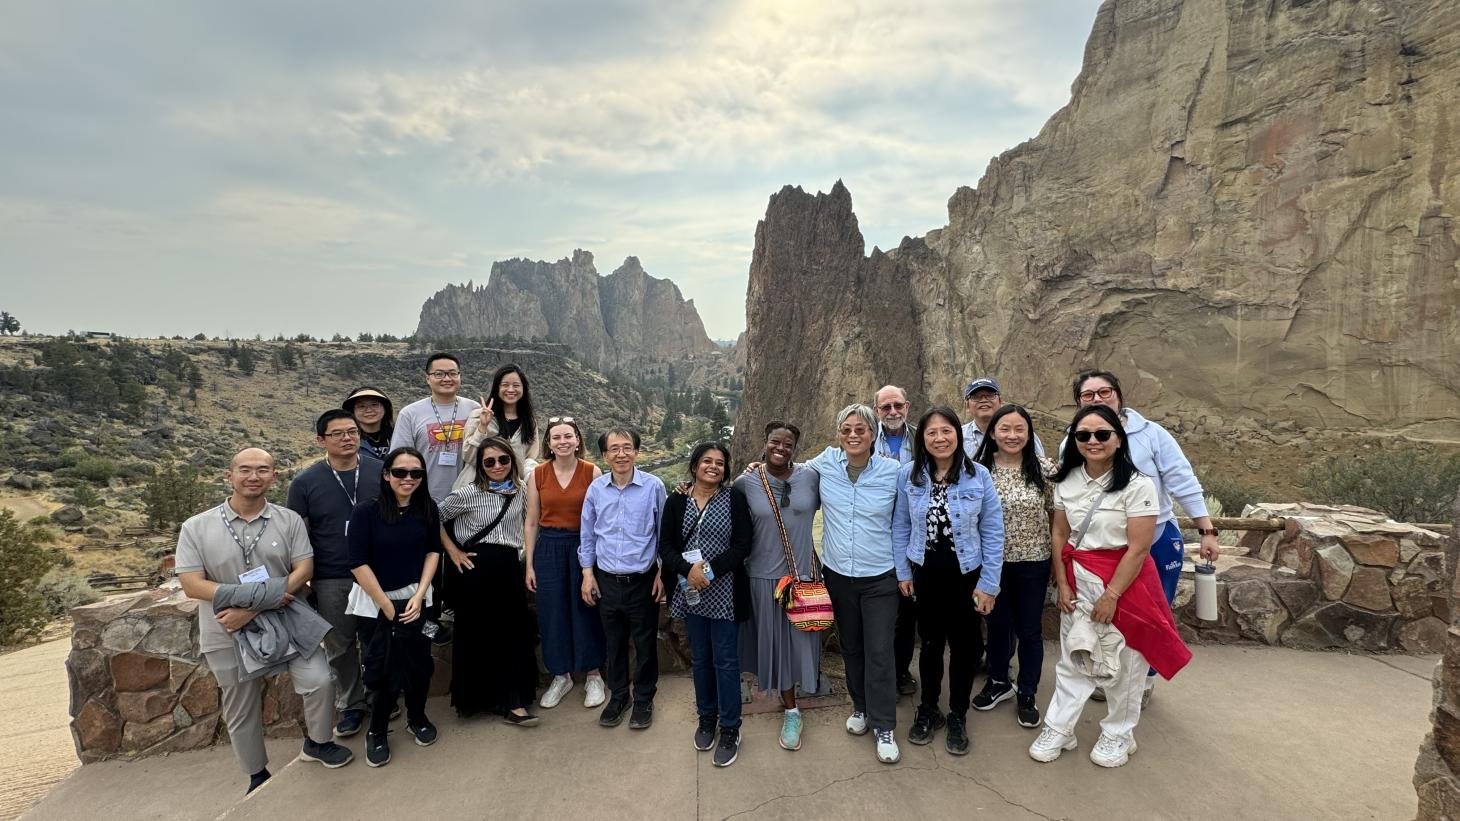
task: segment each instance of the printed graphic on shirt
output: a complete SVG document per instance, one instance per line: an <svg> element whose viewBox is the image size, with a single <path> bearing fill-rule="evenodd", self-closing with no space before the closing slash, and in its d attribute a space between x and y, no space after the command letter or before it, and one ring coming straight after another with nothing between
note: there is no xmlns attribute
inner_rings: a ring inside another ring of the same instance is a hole
<svg viewBox="0 0 1460 821"><path fill-rule="evenodd" d="M449 443L460 443L463 439L466 425L464 421L430 422L426 423L426 431L429 444L428 447L429 451L434 452L443 448Z"/></svg>

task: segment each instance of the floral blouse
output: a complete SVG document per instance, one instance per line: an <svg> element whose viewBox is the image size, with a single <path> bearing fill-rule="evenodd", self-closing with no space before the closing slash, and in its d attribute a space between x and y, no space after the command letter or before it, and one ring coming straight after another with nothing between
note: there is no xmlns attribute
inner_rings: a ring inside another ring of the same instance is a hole
<svg viewBox="0 0 1460 821"><path fill-rule="evenodd" d="M1051 558L1050 506L1053 483L1047 483L1044 492L1026 482L1021 467L1005 468L996 466L991 469L993 482L1003 508L1004 540L1004 562L1047 561ZM1041 458L1039 462L1046 478L1053 475L1057 468L1049 459Z"/></svg>

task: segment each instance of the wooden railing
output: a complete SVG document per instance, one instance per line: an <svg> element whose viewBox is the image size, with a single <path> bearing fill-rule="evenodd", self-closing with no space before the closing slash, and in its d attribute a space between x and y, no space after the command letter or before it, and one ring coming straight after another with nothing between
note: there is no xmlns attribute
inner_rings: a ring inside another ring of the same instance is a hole
<svg viewBox="0 0 1460 821"><path fill-rule="evenodd" d="M1214 517L1211 521L1214 528L1225 531L1254 531L1273 532L1283 530L1285 526L1283 518L1277 517ZM1405 523L1438 533L1449 534L1453 525L1442 523ZM1178 528L1192 529L1196 526L1189 517L1177 517Z"/></svg>

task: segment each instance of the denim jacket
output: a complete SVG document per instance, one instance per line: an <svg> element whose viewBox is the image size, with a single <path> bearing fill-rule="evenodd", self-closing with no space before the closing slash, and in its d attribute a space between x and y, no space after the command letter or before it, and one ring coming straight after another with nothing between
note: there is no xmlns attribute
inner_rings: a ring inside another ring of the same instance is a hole
<svg viewBox="0 0 1460 821"><path fill-rule="evenodd" d="M974 464L972 473L961 471L957 484L949 487L947 497L948 512L953 531L954 548L963 574L983 568L976 588L995 597L1000 591L1004 536L1002 507L988 470L981 465ZM932 482L925 469L920 486L911 481L914 464L906 464L900 469L896 513L893 524L894 557L899 581L912 581L912 564L922 565L926 548L926 518L932 490Z"/></svg>

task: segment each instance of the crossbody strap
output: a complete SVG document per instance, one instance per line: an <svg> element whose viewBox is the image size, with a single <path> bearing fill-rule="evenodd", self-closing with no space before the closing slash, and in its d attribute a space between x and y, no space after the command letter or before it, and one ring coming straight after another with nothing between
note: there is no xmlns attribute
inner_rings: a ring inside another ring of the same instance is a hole
<svg viewBox="0 0 1460 821"><path fill-rule="evenodd" d="M800 579L799 569L796 564L793 551L779 509L779 504L770 485L766 468L762 465L758 472L779 532L787 564L795 581ZM814 549L811 564L811 581L820 581Z"/></svg>
<svg viewBox="0 0 1460 821"><path fill-rule="evenodd" d="M480 542L495 529L505 516L515 500L513 497L505 497L505 503L488 525L463 542L456 538L454 525L448 532L453 536L453 541L457 542L458 548L464 551Z"/></svg>
<svg viewBox="0 0 1460 821"><path fill-rule="evenodd" d="M1078 549L1079 545L1083 539L1088 528L1099 505L1108 494L1108 491L1104 491L1097 498L1092 506L1084 518L1078 531L1078 535L1075 540L1072 546L1073 549Z"/></svg>

